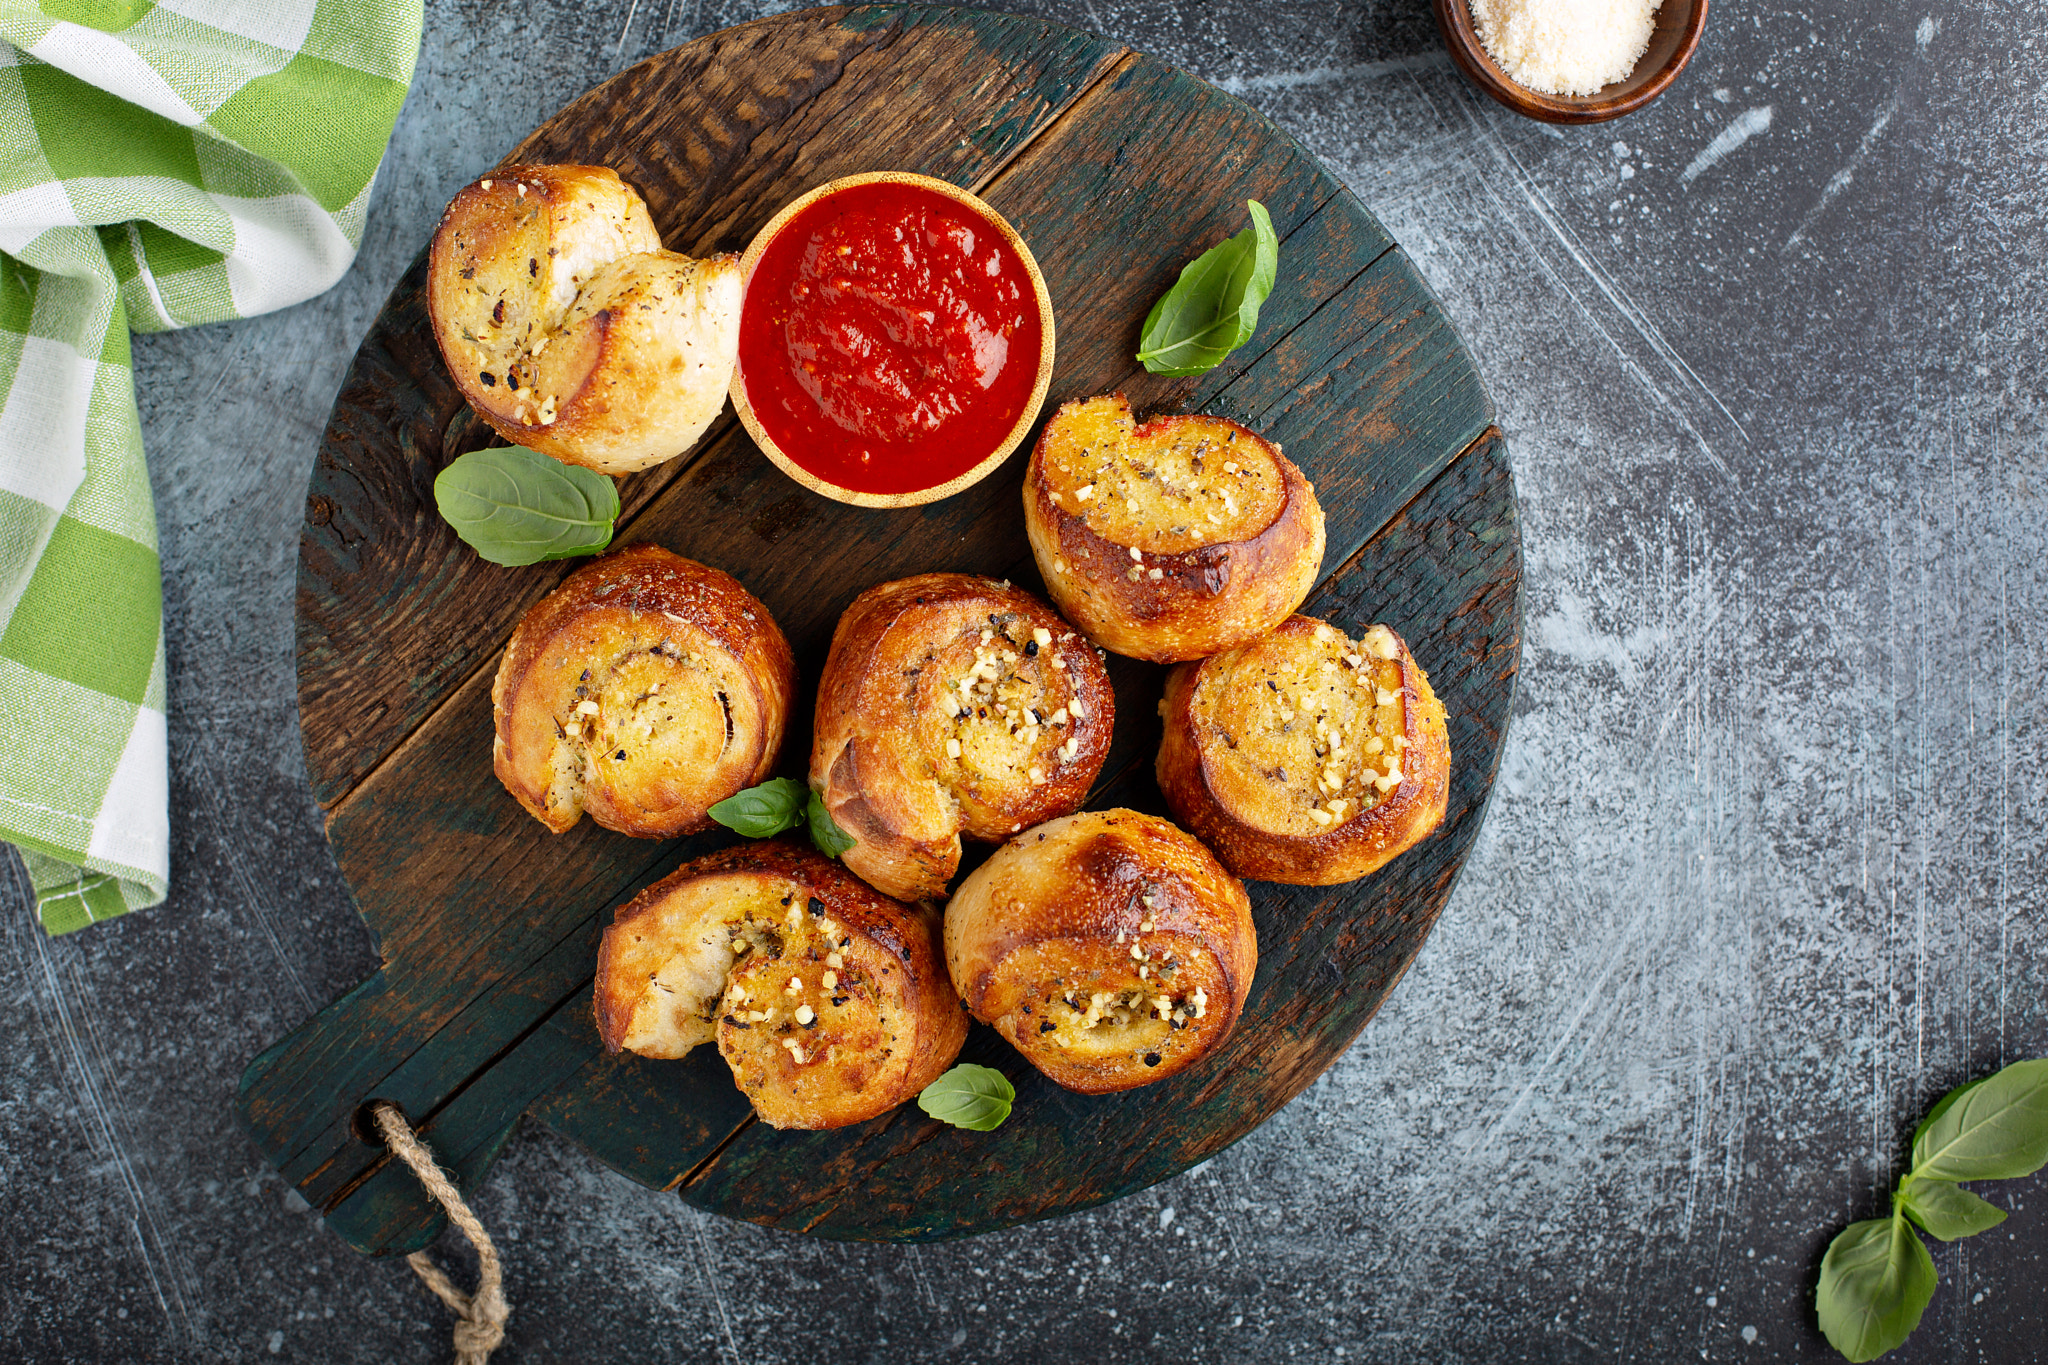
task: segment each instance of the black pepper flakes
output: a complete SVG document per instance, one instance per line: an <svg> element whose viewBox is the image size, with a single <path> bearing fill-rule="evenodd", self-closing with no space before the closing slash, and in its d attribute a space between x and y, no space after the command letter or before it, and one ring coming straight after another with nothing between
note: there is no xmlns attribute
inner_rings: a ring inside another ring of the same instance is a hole
<svg viewBox="0 0 2048 1365"><path fill-rule="evenodd" d="M495 387L496 383L496 377L489 372L479 372L479 382L486 387Z"/></svg>
<svg viewBox="0 0 2048 1365"><path fill-rule="evenodd" d="M812 896L808 902L807 908L810 915L815 918L822 917L825 912L825 907L822 901Z"/></svg>
<svg viewBox="0 0 2048 1365"><path fill-rule="evenodd" d="M1025 657L1035 657L1039 651L1038 642L1034 639L1027 641L1023 649L1023 653Z"/></svg>
<svg viewBox="0 0 2048 1365"><path fill-rule="evenodd" d="M1155 1067L1161 1064L1162 1059L1160 1054L1156 1053L1145 1054L1143 1061L1149 1067Z"/></svg>
<svg viewBox="0 0 2048 1365"><path fill-rule="evenodd" d="M1038 1032L1042 1035L1054 1031L1056 1026L1051 1020L1041 1022Z"/></svg>

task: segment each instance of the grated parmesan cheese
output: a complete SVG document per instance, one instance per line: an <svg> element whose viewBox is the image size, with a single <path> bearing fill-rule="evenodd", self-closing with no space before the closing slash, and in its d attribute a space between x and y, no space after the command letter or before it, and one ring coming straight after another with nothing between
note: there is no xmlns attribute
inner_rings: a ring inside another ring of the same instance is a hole
<svg viewBox="0 0 2048 1365"><path fill-rule="evenodd" d="M1484 47L1510 78L1527 89L1555 95L1586 96L1629 76L1647 48L1660 0L1469 0L1474 26Z"/></svg>

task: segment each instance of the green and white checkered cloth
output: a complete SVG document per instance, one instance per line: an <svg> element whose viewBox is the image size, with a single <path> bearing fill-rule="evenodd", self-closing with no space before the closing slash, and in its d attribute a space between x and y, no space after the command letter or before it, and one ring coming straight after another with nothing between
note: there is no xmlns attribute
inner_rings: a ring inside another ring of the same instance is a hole
<svg viewBox="0 0 2048 1365"><path fill-rule="evenodd" d="M306 300L337 282L359 245L370 188L413 73L421 31L421 0L0 0L0 734L0 836L23 850L46 931L57 934L162 901L169 885L166 689L156 526L133 385L129 333L244 317Z"/></svg>

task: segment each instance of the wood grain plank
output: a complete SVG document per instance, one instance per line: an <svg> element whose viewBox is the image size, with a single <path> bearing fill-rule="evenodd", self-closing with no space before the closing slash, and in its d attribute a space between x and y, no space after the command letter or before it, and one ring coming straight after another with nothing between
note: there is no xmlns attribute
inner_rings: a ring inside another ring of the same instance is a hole
<svg viewBox="0 0 2048 1365"><path fill-rule="evenodd" d="M751 1110L715 1049L700 1049L678 1062L658 1063L631 1056L607 1057L599 1048L591 1023L591 996L587 982L418 1128L465 1189L482 1176L525 1110L551 1091L572 1081L577 1093L600 1093L605 1076L629 1076L612 1101L626 1132L658 1131L659 1145L610 1163L638 1174L652 1169L672 1184L715 1152L722 1141L750 1121ZM431 1243L445 1219L408 1169L378 1153L354 1182L323 1205L325 1225L363 1252L374 1255L404 1254ZM613 1154L616 1143L601 1141L591 1149L602 1160Z"/></svg>
<svg viewBox="0 0 2048 1365"><path fill-rule="evenodd" d="M850 113L874 101L935 100L949 132L925 144L940 168L988 167L985 193L1033 242L1061 313L1055 399L1124 388L1144 407L1221 410L1277 435L1316 481L1331 521L1332 595L1387 553L1388 574L1424 573L1427 557L1399 547L1400 510L1486 427L1491 412L1469 359L1413 269L1360 204L1247 107L1182 74L1043 25L947 12L947 49L900 9L786 15L693 44L601 88L534 136L521 154L586 161L627 154L671 240L700 251L750 229L716 174L753 186L762 220L792 193L856 166L830 144L884 134ZM723 837L653 845L585 827L544 837L490 776L488 666L518 613L567 570L481 572L445 535L426 500L437 461L484 439L467 411L421 413L417 395L439 370L402 288L358 359L366 391L345 390L316 475L303 556L302 666L327 710L307 713L307 740L336 756L329 838L387 961L383 971L251 1065L239 1106L256 1142L353 1245L372 1252L402 1251L431 1237L439 1214L349 1123L369 1095L396 1100L473 1181L528 1105L621 1171L662 1188L691 1177L712 1201L758 1153L745 1106L715 1056L704 1050L682 1065L602 1057L586 1017L596 931L634 889ZM819 501L780 476L728 422L689 461L626 489L637 511L620 539L654 541L734 571L769 604L813 676L843 604L872 583L935 567L1008 575L1037 587L1017 512L1022 459L948 503L892 514ZM1255 341L1209 375L1177 381L1142 374L1130 360L1143 312L1189 257L1241 226L1248 196L1266 203L1284 237L1281 280ZM738 1213L842 1236L866 1235L840 1197L875 1169L896 1190L904 1154L936 1139L902 1115L806 1147L822 1180ZM1122 716L1098 804L1158 805L1149 771L1160 670L1120 659L1111 667ZM1259 1119L1259 1083L1283 1101L1340 1050L1370 1013L1299 1016L1291 1070L1244 1069L1244 1088L1214 1097L1224 1142ZM1415 885L1393 927L1348 950L1381 996L1424 935L1465 847L1430 854L1442 885ZM1118 1181L1170 1174L1173 1151L1108 1153L1047 1192L1036 1213L990 1206L997 1222L1090 1202ZM967 1204L920 1213L901 1200L877 1208L879 1236L938 1236L989 1224ZM1335 961L1343 941L1328 895L1288 893L1260 912L1324 926L1288 930ZM677 131L653 107L675 81L733 102L732 117ZM1497 663L1500 603L1483 594L1461 615L1468 653ZM1473 516L1499 518L1512 579L1512 506L1485 489ZM1422 619L1441 600L1459 554L1413 590ZM964 43L986 66L971 83L932 55ZM1089 1111L1059 1091L1032 1101L1078 1124ZM983 1029L969 1050L997 1063L1016 1060ZM809 736L797 725L784 767L800 771ZM1505 460L1486 444L1451 468ZM756 145L791 186L752 168ZM1464 754L1497 755L1497 729Z"/></svg>
<svg viewBox="0 0 2048 1365"><path fill-rule="evenodd" d="M1123 56L1122 48L1071 29L974 11L875 7L826 13L800 25L773 19L740 26L641 64L572 105L507 157L611 164L641 191L668 246L694 253L739 249L781 204L817 182L877 166L914 169L970 186L981 183ZM310 479L298 590L298 656L303 737L316 800L330 808L427 716L459 681L487 664L521 614L573 568L554 562L508 571L478 560L437 516L431 480L451 459L496 439L468 410L443 370L425 313L423 257L399 282L345 380ZM621 502L629 516L680 473L688 458L621 481ZM712 441L734 425L728 412L705 440Z"/></svg>
<svg viewBox="0 0 2048 1365"><path fill-rule="evenodd" d="M552 1014L591 972L599 918L584 908L567 917L530 903L499 919L500 902L488 898L470 902L491 932L451 937L453 952L436 956L424 973L403 955L257 1060L243 1082L239 1109L273 1161L310 1200L324 1206L363 1171L374 1156L351 1138L350 1123L357 1103L371 1094L397 1102L413 1119L428 1119L518 1039ZM690 845L642 845L642 869L628 880L651 880L680 862ZM444 999L451 990L461 1001L460 1008L422 1011L422 1002ZM584 889L609 908L626 897L615 892Z"/></svg>

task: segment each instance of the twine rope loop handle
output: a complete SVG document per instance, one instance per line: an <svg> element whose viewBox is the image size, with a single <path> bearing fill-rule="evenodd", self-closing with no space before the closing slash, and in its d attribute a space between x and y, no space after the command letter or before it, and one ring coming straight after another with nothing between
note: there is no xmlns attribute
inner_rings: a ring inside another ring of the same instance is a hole
<svg viewBox="0 0 2048 1365"><path fill-rule="evenodd" d="M456 1365L485 1365L493 1351L502 1343L510 1309L502 1291L502 1267L496 1247L474 1213L395 1104L380 1099L372 1103L371 1114L387 1145L413 1172L477 1252L480 1272L478 1289L472 1296L460 1290L423 1250L409 1254L406 1260L426 1286L457 1316L453 1331Z"/></svg>

